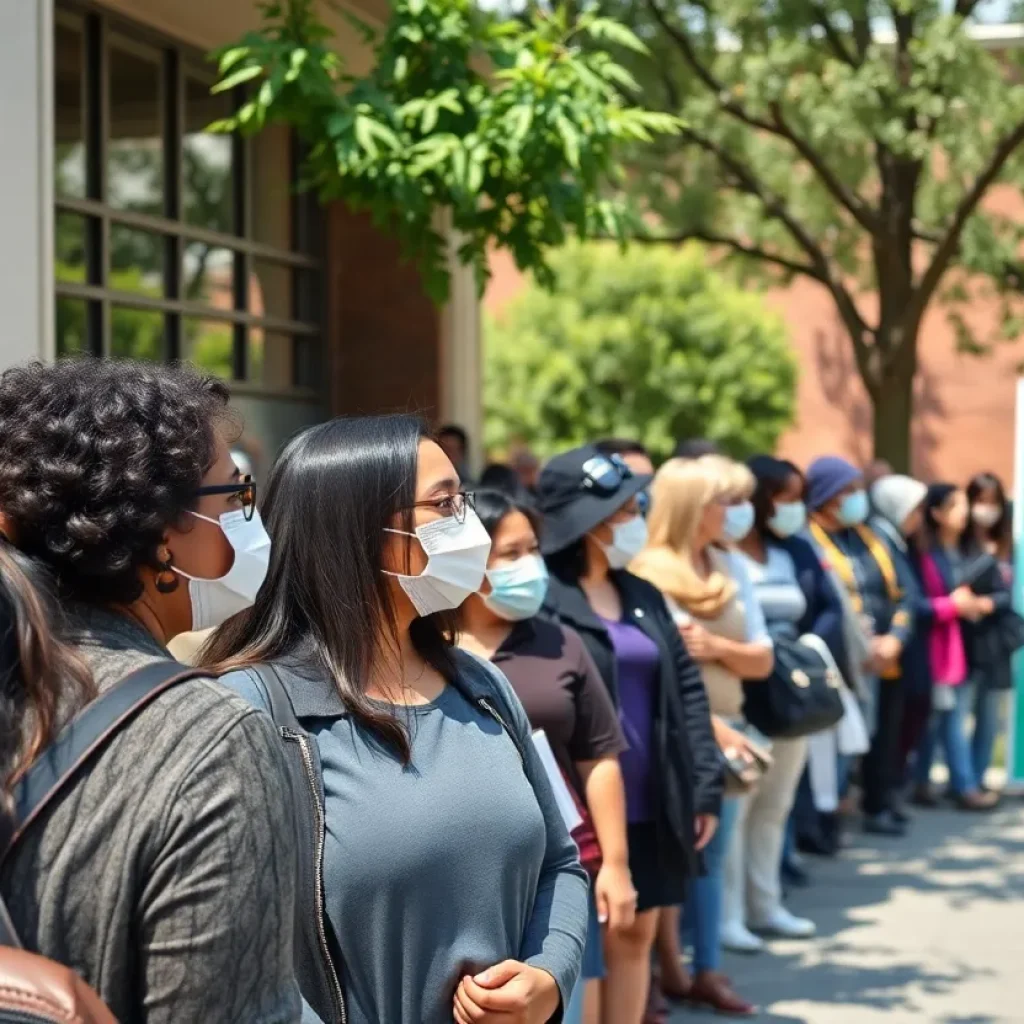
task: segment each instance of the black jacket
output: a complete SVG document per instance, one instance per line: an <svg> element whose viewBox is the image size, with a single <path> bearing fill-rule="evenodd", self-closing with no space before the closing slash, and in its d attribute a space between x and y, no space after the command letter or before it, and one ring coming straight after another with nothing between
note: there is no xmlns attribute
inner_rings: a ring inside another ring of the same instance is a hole
<svg viewBox="0 0 1024 1024"><path fill-rule="evenodd" d="M720 814L723 782L721 760L711 727L709 706L699 667L687 652L662 595L653 585L627 572L614 572L610 575L622 601L624 620L639 628L658 646L661 668L655 713L654 756L659 853L663 864L695 876L701 867L694 846L694 821L696 814ZM617 663L609 634L578 584L551 577L544 613L575 629L582 638L614 700L619 705Z"/></svg>

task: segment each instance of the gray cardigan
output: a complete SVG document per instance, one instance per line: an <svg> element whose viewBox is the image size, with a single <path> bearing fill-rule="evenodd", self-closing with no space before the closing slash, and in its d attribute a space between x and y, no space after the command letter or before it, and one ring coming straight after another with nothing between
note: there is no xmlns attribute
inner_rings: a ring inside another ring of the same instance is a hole
<svg viewBox="0 0 1024 1024"><path fill-rule="evenodd" d="M365 732L352 721L334 683L301 661L232 673L223 681L273 716L289 752L296 784L303 784L300 881L297 970L304 999L324 1022L359 1020L388 1001L389 1024L412 1024L409 1014L427 1012L417 1004L425 985L433 991L435 1015L440 1012L441 988L452 980L436 967L452 955L442 935L455 928L459 943L480 944L498 922L525 921L523 935L492 937L507 958L520 959L553 975L565 1006L580 970L587 925L587 881L534 747L527 717L506 678L489 663L456 649L457 674L453 685L433 704L436 714L415 723L413 775L404 774L393 755L376 756ZM401 895L414 870L417 906L435 899L436 925L411 918L403 929L380 925L382 898L407 915ZM349 843L346 852L360 861L351 870L364 878L367 848L380 844L371 876L395 879L362 899L358 884L336 873L345 868L338 842ZM459 815L443 810L447 798L463 804L476 784L472 800L485 801L486 816L476 834L443 831ZM531 864L509 861L523 836L501 832L506 800L508 812L532 822ZM464 914L479 906L479 920L461 920L442 895L454 885L475 894ZM505 859L504 870L478 861L477 845L493 851L495 842ZM432 802L426 815L408 803L408 790L421 786ZM436 865L436 880L407 865L421 862L409 843L414 839L422 846L422 863ZM338 937L338 924L363 947L358 964ZM386 800L379 817L351 812L360 801ZM334 837L333 867L324 857L324 837ZM349 796L331 792L328 765ZM438 728L449 747L439 751L430 746ZM394 964L394 973L382 978L380 965ZM524 771L530 788L515 780ZM343 825L339 820L347 811L353 818Z"/></svg>
<svg viewBox="0 0 1024 1024"><path fill-rule="evenodd" d="M302 1007L294 975L292 934L297 856L287 764L269 721L249 704L211 679L199 678L176 685L138 713L27 831L0 871L0 890L25 946L74 969L94 987L122 1024L298 1024ZM168 652L140 626L123 615L79 606L70 612L77 651L86 661L102 691L135 669L168 658Z"/></svg>

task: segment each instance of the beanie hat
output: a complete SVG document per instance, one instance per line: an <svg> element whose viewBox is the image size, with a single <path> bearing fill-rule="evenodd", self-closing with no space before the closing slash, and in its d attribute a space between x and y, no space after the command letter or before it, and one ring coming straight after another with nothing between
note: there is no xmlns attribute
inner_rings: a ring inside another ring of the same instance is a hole
<svg viewBox="0 0 1024 1024"><path fill-rule="evenodd" d="M871 502L876 511L899 531L909 515L924 502L928 492L926 485L908 476L902 475L888 475L879 479L871 489Z"/></svg>
<svg viewBox="0 0 1024 1024"><path fill-rule="evenodd" d="M863 474L861 470L845 459L835 456L824 456L814 461L806 472L806 499L808 507L813 511L817 511L851 485L862 480Z"/></svg>

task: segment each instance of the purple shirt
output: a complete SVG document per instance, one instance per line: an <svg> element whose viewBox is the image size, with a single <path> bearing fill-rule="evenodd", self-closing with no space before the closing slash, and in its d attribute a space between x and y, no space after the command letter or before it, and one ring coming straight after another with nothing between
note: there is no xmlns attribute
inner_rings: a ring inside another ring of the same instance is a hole
<svg viewBox="0 0 1024 1024"><path fill-rule="evenodd" d="M652 747L656 691L660 666L659 649L646 634L633 624L602 620L612 642L618 671L619 716L622 729L629 746L620 756L627 803L627 818L630 823L646 822L653 819L652 800Z"/></svg>

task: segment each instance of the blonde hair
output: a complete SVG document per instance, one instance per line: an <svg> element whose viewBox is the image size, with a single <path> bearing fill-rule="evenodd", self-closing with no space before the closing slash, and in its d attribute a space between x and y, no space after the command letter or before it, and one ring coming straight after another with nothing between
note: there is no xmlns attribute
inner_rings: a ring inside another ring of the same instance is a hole
<svg viewBox="0 0 1024 1024"><path fill-rule="evenodd" d="M651 510L648 521L649 544L630 566L632 572L650 582L690 613L705 619L717 618L737 591L736 583L721 572L713 571L706 579L700 575L694 562L694 548L705 509L711 503L725 499L736 500L753 477L746 468L722 456L706 456L696 460L672 459L665 463L655 476L651 490Z"/></svg>

